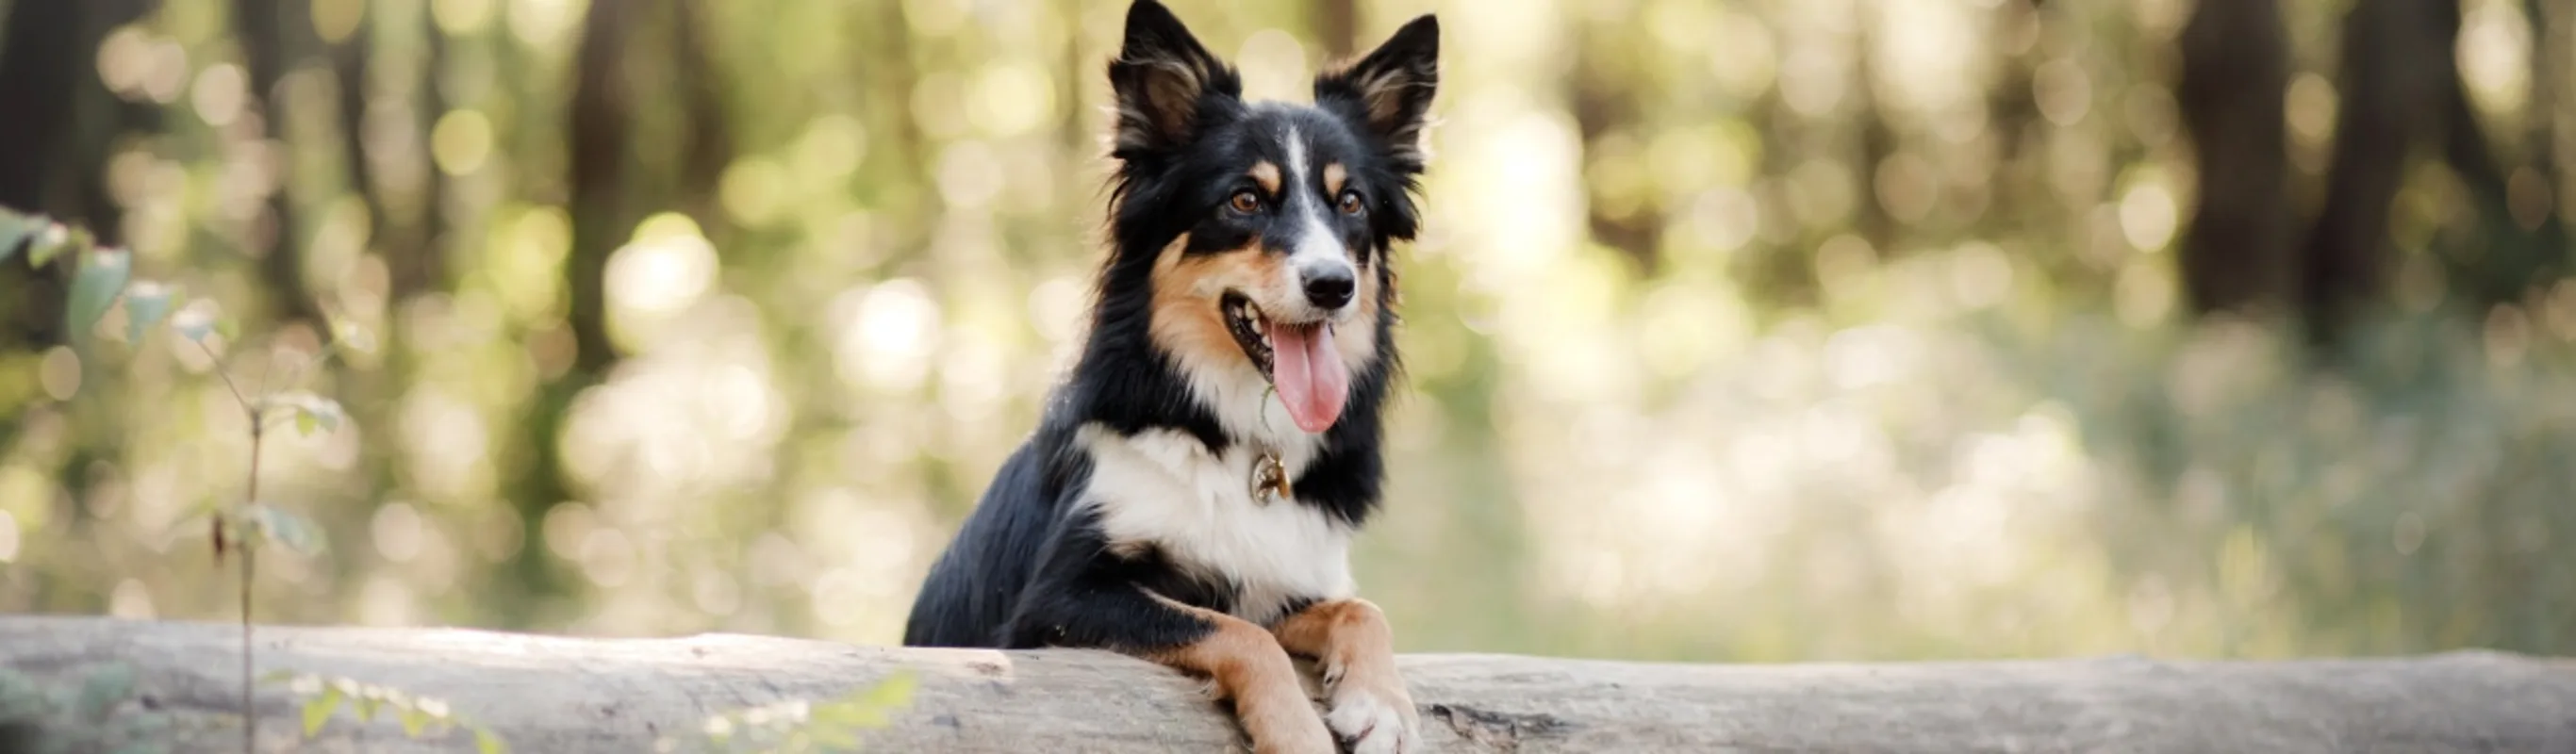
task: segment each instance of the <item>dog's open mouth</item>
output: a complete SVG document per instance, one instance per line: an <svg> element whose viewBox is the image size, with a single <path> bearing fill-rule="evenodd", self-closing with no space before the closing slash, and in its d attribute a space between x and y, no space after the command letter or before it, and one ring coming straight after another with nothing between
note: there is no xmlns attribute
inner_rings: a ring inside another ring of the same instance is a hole
<svg viewBox="0 0 2576 754"><path fill-rule="evenodd" d="M1272 379L1274 351L1265 329L1267 322L1247 297L1239 293L1228 292L1223 295L1220 306L1229 332L1265 379Z"/></svg>
<svg viewBox="0 0 2576 754"><path fill-rule="evenodd" d="M1246 295L1230 291L1221 298L1219 306L1229 332L1259 372L1272 384L1297 426L1307 433L1321 433L1336 422L1348 398L1349 372L1334 342L1333 326L1328 322L1284 323L1270 320Z"/></svg>

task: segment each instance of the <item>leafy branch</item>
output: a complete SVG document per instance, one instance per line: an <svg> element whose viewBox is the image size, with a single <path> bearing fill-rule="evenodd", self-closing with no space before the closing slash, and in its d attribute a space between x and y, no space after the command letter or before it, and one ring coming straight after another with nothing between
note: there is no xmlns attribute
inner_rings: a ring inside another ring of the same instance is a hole
<svg viewBox="0 0 2576 754"><path fill-rule="evenodd" d="M89 232L41 217L0 210L0 263L5 263L24 248L30 265L40 269L60 259L74 266L64 314L65 331L76 349L87 355L99 323L121 301L126 314L125 333L129 348L139 348L156 325L167 319L174 333L209 358L211 369L244 413L250 444L244 493L238 504L212 511L209 532L218 565L229 552L238 551L241 636L241 695L244 751L255 751L256 731L252 594L257 548L272 541L309 557L324 548L319 528L306 519L260 499L259 487L263 442L270 427L290 421L301 434L337 430L344 414L337 402L303 390L270 391L265 385L249 391L231 375L226 352L215 347L217 329L212 302L200 299L174 312L172 305L181 291L176 285L132 278L132 255L125 249L98 246ZM347 348L364 346L362 337L335 337L318 365ZM304 376L301 363L285 383L291 386Z"/></svg>

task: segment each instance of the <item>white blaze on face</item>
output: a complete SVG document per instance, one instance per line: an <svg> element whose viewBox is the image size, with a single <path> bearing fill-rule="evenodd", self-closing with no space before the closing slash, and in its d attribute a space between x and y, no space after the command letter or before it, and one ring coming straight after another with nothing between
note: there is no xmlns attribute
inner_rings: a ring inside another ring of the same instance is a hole
<svg viewBox="0 0 2576 754"><path fill-rule="evenodd" d="M1336 423L1349 395L1350 372L1336 344L1331 312L1317 309L1306 299L1304 281L1307 277L1337 270L1347 279L1357 278L1341 241L1325 220L1325 202L1311 195L1315 182L1305 150L1294 128L1284 132L1288 166L1281 186L1291 221L1301 227L1286 265L1281 266L1288 302L1262 302L1272 317L1268 330L1274 353L1272 379L1280 401L1301 431L1321 434Z"/></svg>
<svg viewBox="0 0 2576 754"><path fill-rule="evenodd" d="M1305 192L1318 184L1298 133L1291 127L1286 133L1287 173L1283 182L1283 192L1289 199L1288 209L1298 228L1298 238L1291 251L1288 268L1291 274L1337 267L1350 268L1349 254L1339 235L1327 221L1333 198L1315 196ZM1303 291L1302 280L1291 286L1292 291ZM1301 297L1298 306L1308 308Z"/></svg>

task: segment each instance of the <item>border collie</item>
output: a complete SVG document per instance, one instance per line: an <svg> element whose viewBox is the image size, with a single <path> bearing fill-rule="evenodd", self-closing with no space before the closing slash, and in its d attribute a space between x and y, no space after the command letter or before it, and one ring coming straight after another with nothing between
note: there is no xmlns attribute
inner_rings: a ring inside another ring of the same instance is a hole
<svg viewBox="0 0 2576 754"><path fill-rule="evenodd" d="M1106 70L1117 101L1111 155L1118 163L1110 201L1111 251L1099 274L1088 336L1072 373L1052 394L1038 429L1001 467L976 509L932 569L910 614L904 643L914 646L1099 648L1137 656L1212 680L1260 752L1333 752L1337 738L1359 753L1420 749L1416 710L1394 663L1389 630L1378 607L1357 597L1347 558L1351 537L1380 501L1382 415L1397 369L1391 244L1415 236L1423 129L1437 83L1438 23L1428 14L1406 24L1374 52L1317 76L1312 105L1244 101L1237 71L1210 53L1170 11L1153 0L1130 7L1121 52ZM1291 655L1318 660L1329 710L1319 716L1299 682Z"/></svg>

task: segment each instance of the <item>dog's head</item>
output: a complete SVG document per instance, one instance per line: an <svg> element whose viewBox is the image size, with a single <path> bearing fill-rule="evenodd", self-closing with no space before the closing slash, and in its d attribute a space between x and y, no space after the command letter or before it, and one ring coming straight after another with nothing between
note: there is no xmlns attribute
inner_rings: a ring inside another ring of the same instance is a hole
<svg viewBox="0 0 2576 754"><path fill-rule="evenodd" d="M1120 162L1113 213L1119 265L1150 266L1152 342L1201 385L1267 381L1300 430L1320 434L1339 420L1355 375L1378 364L1394 279L1385 261L1390 242L1412 238L1420 221L1412 195L1425 158L1421 138L1437 80L1438 23L1428 14L1406 24L1375 52L1317 76L1312 105L1243 101L1236 71L1210 53L1167 9L1152 0L1140 0L1129 10L1122 52L1107 70L1118 105L1112 153Z"/></svg>

